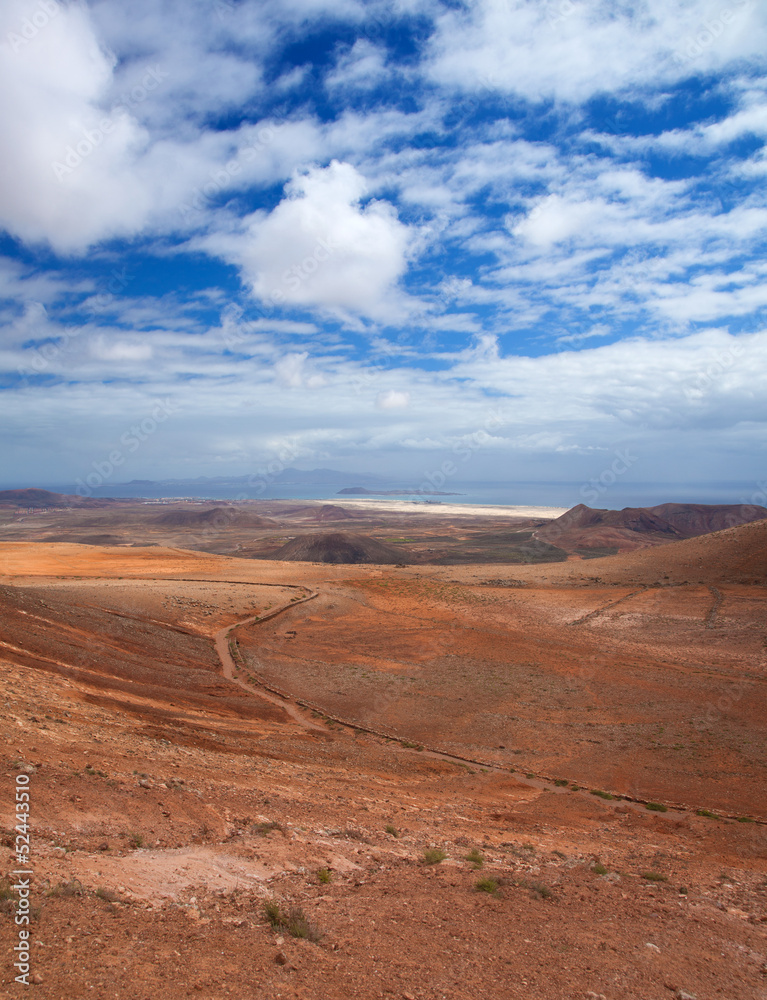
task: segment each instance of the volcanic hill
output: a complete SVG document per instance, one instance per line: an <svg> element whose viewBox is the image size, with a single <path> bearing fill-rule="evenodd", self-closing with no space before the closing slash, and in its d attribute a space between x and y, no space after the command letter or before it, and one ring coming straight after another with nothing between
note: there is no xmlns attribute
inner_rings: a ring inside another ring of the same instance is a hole
<svg viewBox="0 0 767 1000"><path fill-rule="evenodd" d="M536 531L536 537L570 551L585 549L612 548L619 550L637 549L701 535L767 518L767 508L756 505L713 505L669 503L647 508L625 508L621 510L593 509L580 503L555 520Z"/></svg>
<svg viewBox="0 0 767 1000"><path fill-rule="evenodd" d="M292 539L273 554L272 558L284 561L294 561L357 564L365 563L380 564L398 564L410 562L409 554L372 538L360 534L344 532L310 534Z"/></svg>

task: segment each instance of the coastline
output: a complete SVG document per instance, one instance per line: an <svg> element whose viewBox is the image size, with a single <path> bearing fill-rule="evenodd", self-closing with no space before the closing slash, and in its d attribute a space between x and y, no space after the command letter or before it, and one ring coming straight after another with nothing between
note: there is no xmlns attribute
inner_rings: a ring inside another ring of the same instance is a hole
<svg viewBox="0 0 767 1000"><path fill-rule="evenodd" d="M492 517L496 516L527 519L531 518L556 519L571 508L563 507L518 505L490 505L446 503L426 503L380 498L353 499L339 498L337 502L328 500L305 500L301 502L323 505L334 504L348 509L367 510L380 510L401 513L424 513L454 516L459 515Z"/></svg>

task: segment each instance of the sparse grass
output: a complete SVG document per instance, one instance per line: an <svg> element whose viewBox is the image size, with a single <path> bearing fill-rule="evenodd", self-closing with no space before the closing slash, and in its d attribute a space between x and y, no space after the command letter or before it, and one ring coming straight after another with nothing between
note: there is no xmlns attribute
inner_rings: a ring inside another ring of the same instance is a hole
<svg viewBox="0 0 767 1000"><path fill-rule="evenodd" d="M118 893L113 890L107 889L102 887L98 887L95 892L95 894L98 898L111 903L120 902L121 898Z"/></svg>
<svg viewBox="0 0 767 1000"><path fill-rule="evenodd" d="M10 881L5 877L0 880L0 913L12 914L14 909L13 896L13 892Z"/></svg>
<svg viewBox="0 0 767 1000"><path fill-rule="evenodd" d="M558 787L565 787L569 785L569 781L564 779L557 779L552 783Z"/></svg>
<svg viewBox="0 0 767 1000"><path fill-rule="evenodd" d="M646 805L646 809L652 811L664 813L668 811L668 807L661 803L655 802L647 802Z"/></svg>
<svg viewBox="0 0 767 1000"><path fill-rule="evenodd" d="M473 848L465 857L464 859L472 864L475 869L479 869L483 867L484 862L482 854L477 848Z"/></svg>
<svg viewBox="0 0 767 1000"><path fill-rule="evenodd" d="M292 906L285 912L276 900L268 900L264 905L264 912L267 920L273 929L286 932L294 938L305 939L316 943L321 937L321 932L311 922L300 907Z"/></svg>
<svg viewBox="0 0 767 1000"><path fill-rule="evenodd" d="M595 874L601 876L607 874L608 870L602 863L598 862L592 866L591 871Z"/></svg>
<svg viewBox="0 0 767 1000"><path fill-rule="evenodd" d="M138 849L144 847L144 838L142 834L136 833L135 832L128 835L130 848Z"/></svg>
<svg viewBox="0 0 767 1000"><path fill-rule="evenodd" d="M276 830L284 833L284 827L278 822L273 821L269 822L254 823L250 827L250 833L264 837Z"/></svg>
<svg viewBox="0 0 767 1000"><path fill-rule="evenodd" d="M396 838L400 836L399 832L396 827L391 824L387 824L385 827L385 832L390 835Z"/></svg>
<svg viewBox="0 0 767 1000"><path fill-rule="evenodd" d="M753 818L745 816L741 816L737 818L737 822L742 823L754 823L755 821Z"/></svg>
<svg viewBox="0 0 767 1000"><path fill-rule="evenodd" d="M423 859L425 864L430 865L438 864L447 858L447 853L440 848L426 848L423 852Z"/></svg>
<svg viewBox="0 0 767 1000"><path fill-rule="evenodd" d="M669 880L667 876L663 874L652 871L648 871L642 873L641 877L647 881L656 882L666 882Z"/></svg>
<svg viewBox="0 0 767 1000"><path fill-rule="evenodd" d="M592 795L599 797L605 800L613 800L614 798L613 794L602 790L592 789L591 792Z"/></svg>
<svg viewBox="0 0 767 1000"><path fill-rule="evenodd" d="M317 875L318 879L321 884L327 884L331 882L331 872L329 868L323 867L318 870Z"/></svg>
<svg viewBox="0 0 767 1000"><path fill-rule="evenodd" d="M48 897L62 897L66 898L73 897L77 897L85 895L85 891L81 882L76 878L66 882L62 881L55 886L49 889L47 893Z"/></svg>
<svg viewBox="0 0 767 1000"><path fill-rule="evenodd" d="M717 819L719 818L717 814L709 810L705 809L699 809L696 811L696 815L713 819Z"/></svg>
<svg viewBox="0 0 767 1000"><path fill-rule="evenodd" d="M499 884L495 879L488 877L484 877L477 880L475 887L476 891L483 892L493 895L498 895Z"/></svg>
<svg viewBox="0 0 767 1000"><path fill-rule="evenodd" d="M553 892L542 882L535 880L530 881L522 879L516 882L516 884L529 889L534 897L541 899L546 899L553 898Z"/></svg>

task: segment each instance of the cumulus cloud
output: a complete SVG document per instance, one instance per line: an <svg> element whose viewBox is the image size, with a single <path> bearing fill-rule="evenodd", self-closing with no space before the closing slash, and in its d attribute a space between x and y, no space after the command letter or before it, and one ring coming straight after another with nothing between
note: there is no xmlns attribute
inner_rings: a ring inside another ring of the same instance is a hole
<svg viewBox="0 0 767 1000"><path fill-rule="evenodd" d="M55 3L41 4L27 0L10 0L0 8L0 33L3 58L0 62L0 87L6 97L0 107L0 140L4 150L0 178L0 224L19 238L31 242L46 241L62 252L81 249L104 236L135 231L147 216L149 205L145 189L131 170L148 137L127 108L109 109L103 100L111 82L115 59L101 48L86 6ZM33 25L24 35L24 24Z"/></svg>
<svg viewBox="0 0 767 1000"><path fill-rule="evenodd" d="M257 297L272 304L312 305L369 316L381 316L391 311L391 292L406 268L408 250L412 237L407 227L400 223L392 206L382 201L372 201L363 206L359 203L367 190L365 180L353 166L333 160L327 168L313 168L302 174L296 174L286 188L286 196L269 215L257 214L249 220L245 237L239 248L241 266Z"/></svg>

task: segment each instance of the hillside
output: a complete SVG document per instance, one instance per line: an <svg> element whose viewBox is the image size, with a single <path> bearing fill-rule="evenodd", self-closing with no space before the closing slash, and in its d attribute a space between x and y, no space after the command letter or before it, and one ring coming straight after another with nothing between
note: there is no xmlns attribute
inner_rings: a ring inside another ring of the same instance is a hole
<svg viewBox="0 0 767 1000"><path fill-rule="evenodd" d="M621 510L596 509L580 504L536 532L536 537L570 551L611 548L627 551L698 536L762 519L767 517L767 508L754 505L713 505L668 503L648 508L625 508Z"/></svg>
<svg viewBox="0 0 767 1000"><path fill-rule="evenodd" d="M407 553L363 535L345 532L312 534L294 538L279 549L271 558L285 561L296 561L358 564L362 563L383 564L399 564L411 561Z"/></svg>
<svg viewBox="0 0 767 1000"><path fill-rule="evenodd" d="M198 528L211 527L215 528L234 527L269 527L275 524L274 520L228 505L220 504L201 510L195 510L174 508L159 515L154 519L154 523L168 527Z"/></svg>

